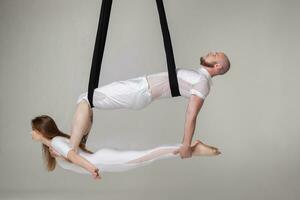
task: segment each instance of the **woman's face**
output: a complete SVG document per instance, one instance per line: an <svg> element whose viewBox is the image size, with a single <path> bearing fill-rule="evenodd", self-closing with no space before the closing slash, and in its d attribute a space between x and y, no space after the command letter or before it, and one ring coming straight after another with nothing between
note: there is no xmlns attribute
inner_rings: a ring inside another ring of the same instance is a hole
<svg viewBox="0 0 300 200"><path fill-rule="evenodd" d="M39 131L34 129L33 131L32 129L31 136L32 134L32 139L36 141L40 141L43 136L42 135Z"/></svg>

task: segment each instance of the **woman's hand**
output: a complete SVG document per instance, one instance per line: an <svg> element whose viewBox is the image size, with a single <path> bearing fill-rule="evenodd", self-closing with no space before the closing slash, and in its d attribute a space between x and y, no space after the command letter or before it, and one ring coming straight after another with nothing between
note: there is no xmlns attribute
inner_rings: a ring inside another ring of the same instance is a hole
<svg viewBox="0 0 300 200"><path fill-rule="evenodd" d="M92 164L90 164L86 169L90 172L94 180L98 180L101 179L100 173L98 168Z"/></svg>
<svg viewBox="0 0 300 200"><path fill-rule="evenodd" d="M92 172L92 177L96 180L101 179L100 172L99 174L99 170L100 169L96 168L93 170L92 170L91 174Z"/></svg>

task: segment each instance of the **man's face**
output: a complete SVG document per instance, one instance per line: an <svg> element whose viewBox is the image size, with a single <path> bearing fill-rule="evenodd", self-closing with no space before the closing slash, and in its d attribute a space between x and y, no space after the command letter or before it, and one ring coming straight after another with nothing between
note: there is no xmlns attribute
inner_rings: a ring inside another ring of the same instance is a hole
<svg viewBox="0 0 300 200"><path fill-rule="evenodd" d="M201 65L203 65L209 67L214 67L214 65L218 63L221 65L225 58L224 55L224 53L220 52L209 52L208 54L202 57L201 56L200 62L201 60Z"/></svg>

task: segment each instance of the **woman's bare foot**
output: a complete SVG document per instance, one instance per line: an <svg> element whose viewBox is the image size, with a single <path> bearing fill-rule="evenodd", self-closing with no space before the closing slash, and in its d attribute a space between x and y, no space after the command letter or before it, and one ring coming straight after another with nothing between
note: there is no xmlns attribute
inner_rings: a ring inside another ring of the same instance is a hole
<svg viewBox="0 0 300 200"><path fill-rule="evenodd" d="M192 149L192 155L195 156L215 156L221 154L221 153L218 149L218 148L211 146L207 145L203 143L199 140L197 140L191 145Z"/></svg>

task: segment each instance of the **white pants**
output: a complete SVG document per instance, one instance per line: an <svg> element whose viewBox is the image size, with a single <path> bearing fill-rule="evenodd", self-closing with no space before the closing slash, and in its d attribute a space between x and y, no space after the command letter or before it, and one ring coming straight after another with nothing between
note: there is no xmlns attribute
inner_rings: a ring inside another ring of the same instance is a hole
<svg viewBox="0 0 300 200"><path fill-rule="evenodd" d="M136 110L141 109L145 107L152 102L151 91L150 93L149 85L147 80L146 75L139 77L130 79L123 81L116 81L111 83L95 89L93 99L93 103L95 108L102 109L132 109ZM82 102L80 101L85 100L89 103L87 96L87 91L79 96L77 103Z"/></svg>

